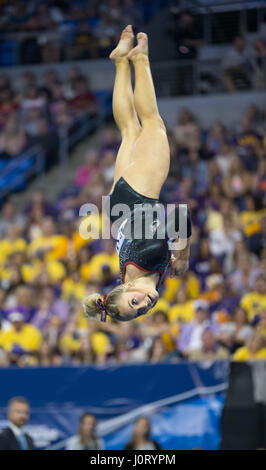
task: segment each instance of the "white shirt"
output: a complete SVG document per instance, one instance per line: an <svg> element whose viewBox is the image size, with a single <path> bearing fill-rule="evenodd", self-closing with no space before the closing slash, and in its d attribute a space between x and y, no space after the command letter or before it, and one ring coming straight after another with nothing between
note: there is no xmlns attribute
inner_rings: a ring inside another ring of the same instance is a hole
<svg viewBox="0 0 266 470"><path fill-rule="evenodd" d="M223 176L227 176L231 168L233 160L234 155L233 153L231 154L222 155L224 154L218 154L216 157L216 161L219 167L219 168L223 174Z"/></svg>
<svg viewBox="0 0 266 470"><path fill-rule="evenodd" d="M248 340L252 335L254 331L254 329L249 325L243 325L243 326L238 332L236 336L238 339L243 340ZM220 329L219 331L223 333L234 334L236 330L236 324L233 322L227 322L222 324L221 323Z"/></svg>
<svg viewBox="0 0 266 470"><path fill-rule="evenodd" d="M246 48L242 51L238 51L235 47L231 47L226 53L222 62L222 68L225 69L232 67L236 67L241 66L248 62L250 59L251 54L249 50Z"/></svg>
<svg viewBox="0 0 266 470"><path fill-rule="evenodd" d="M84 447L85 446L81 444L79 435L75 435L77 436L73 436L67 440L66 450L84 450L86 446ZM98 438L96 438L96 442L97 444L98 450L104 450L104 442L102 439ZM91 447L92 450L96 450L95 447L95 442L91 442L93 441L87 443L87 451Z"/></svg>
<svg viewBox="0 0 266 470"><path fill-rule="evenodd" d="M190 350L192 350L201 349L202 345L202 334L205 329L209 326L209 321L207 320L202 323L195 326L192 333L189 344L187 349Z"/></svg>
<svg viewBox="0 0 266 470"><path fill-rule="evenodd" d="M23 427L21 428L17 427L16 425L9 421L8 423L8 427L12 430L15 435L16 438L20 436L25 434L24 428Z"/></svg>
<svg viewBox="0 0 266 470"><path fill-rule="evenodd" d="M232 269L232 264L234 251L235 247L235 243L242 240L242 236L241 232L233 228L228 235L223 229L218 229L211 231L209 236L210 250L212 255L217 257L225 254L225 272L230 272Z"/></svg>

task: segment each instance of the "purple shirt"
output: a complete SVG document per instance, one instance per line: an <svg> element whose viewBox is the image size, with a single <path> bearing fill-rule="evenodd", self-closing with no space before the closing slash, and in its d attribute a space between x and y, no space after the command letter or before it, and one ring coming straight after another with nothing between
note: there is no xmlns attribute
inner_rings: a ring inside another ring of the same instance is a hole
<svg viewBox="0 0 266 470"><path fill-rule="evenodd" d="M183 352L189 349L190 342L194 328L198 325L196 321L195 321L185 324L181 329L180 334L178 340L178 349L182 352ZM208 321L207 319L206 324L204 329L208 329L215 333L218 331L218 325L216 325L209 320Z"/></svg>
<svg viewBox="0 0 266 470"><path fill-rule="evenodd" d="M68 303L62 300L58 299L52 305L49 309L50 310L44 311L38 310L35 315L33 319L32 324L42 331L44 329L48 326L50 321L53 316L56 316L60 318L63 327L66 324L69 318L69 307Z"/></svg>
<svg viewBox="0 0 266 470"><path fill-rule="evenodd" d="M34 307L28 307L21 305L19 305L15 307L9 308L5 311L5 315L6 319L8 319L10 314L16 312L22 313L24 317L24 321L29 323L35 314L36 312L36 308Z"/></svg>

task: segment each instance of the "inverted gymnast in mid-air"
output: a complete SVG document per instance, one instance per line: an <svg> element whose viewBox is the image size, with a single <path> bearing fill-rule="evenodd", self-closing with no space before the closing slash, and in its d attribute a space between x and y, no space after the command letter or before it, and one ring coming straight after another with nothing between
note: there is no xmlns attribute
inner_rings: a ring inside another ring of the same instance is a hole
<svg viewBox="0 0 266 470"><path fill-rule="evenodd" d="M119 255L122 283L113 289L108 295L92 294L84 299L84 309L87 316L101 319L103 321L109 316L117 320L124 321L133 319L148 312L156 303L159 296L158 289L169 267L175 275L182 274L188 268L189 248L189 239L191 235L191 227L189 211L182 223L186 225L185 229L179 225L179 234L175 241L181 237L184 232L182 248L172 250L168 234L164 238L155 237L159 222L154 216L150 228L153 234L151 238L130 236L126 235L126 226L131 226L139 214L139 208L146 204L154 206L159 203L159 195L169 170L169 148L165 125L158 110L148 55L148 39L146 33L138 33L137 38L137 46L133 48L134 36L132 28L129 24L123 31L119 43L110 56L116 67L116 74L113 95L113 115L122 136L122 141L117 155L114 180L110 195L111 222L116 223L119 217L112 215L112 210L116 204L126 204L130 210L130 215L118 226L117 249ZM132 88L130 62L134 64L135 82L134 95Z"/></svg>

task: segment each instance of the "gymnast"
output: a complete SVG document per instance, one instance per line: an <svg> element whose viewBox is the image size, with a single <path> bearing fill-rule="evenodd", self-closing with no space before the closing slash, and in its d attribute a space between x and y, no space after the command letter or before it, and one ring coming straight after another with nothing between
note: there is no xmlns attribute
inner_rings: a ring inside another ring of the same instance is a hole
<svg viewBox="0 0 266 470"><path fill-rule="evenodd" d="M155 236L161 220L158 214L153 216L150 226L152 233L151 238L126 236L126 227L131 227L139 212L139 208L147 204L153 208L160 203L159 194L169 171L170 156L166 128L158 110L148 55L148 36L142 32L137 34L137 44L134 48L134 34L130 24L123 31L118 45L109 56L115 65L116 73L113 94L113 114L116 123L121 132L122 140L117 156L113 186L109 195L111 220L114 225L119 220L121 225L117 227L118 240L116 248L119 256L122 283L116 287L107 295L93 294L84 298L83 307L87 317L105 320L107 316L120 321L128 321L146 313L155 305L159 297L158 289L166 275L169 267L173 275L181 275L187 270L189 257L191 226L189 210L187 210L185 220L185 231L175 219L175 228L179 235L171 241L169 235L161 238ZM126 204L130 209L130 217L124 218L122 223L117 214L112 216L112 210L116 204ZM135 78L134 95L132 89L130 61L133 63ZM171 249L171 242L177 242L182 239L183 244L176 249Z"/></svg>

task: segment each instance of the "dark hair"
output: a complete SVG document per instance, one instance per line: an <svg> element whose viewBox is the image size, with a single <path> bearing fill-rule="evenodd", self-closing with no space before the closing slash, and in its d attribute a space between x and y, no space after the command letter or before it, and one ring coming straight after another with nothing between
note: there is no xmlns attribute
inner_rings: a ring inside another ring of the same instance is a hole
<svg viewBox="0 0 266 470"><path fill-rule="evenodd" d="M152 358L154 353L155 347L158 342L163 346L164 350L164 359L167 352L164 341L163 341L161 336L155 336L153 339L152 344L149 351L148 356L148 358L149 362ZM164 360L163 358L162 360Z"/></svg>
<svg viewBox="0 0 266 470"><path fill-rule="evenodd" d="M8 402L8 410L12 405L12 404L17 402L20 403L24 403L24 404L29 406L29 404L26 398L21 396L19 396L11 398Z"/></svg>
<svg viewBox="0 0 266 470"><path fill-rule="evenodd" d="M89 417L93 418L96 423L96 418L92 413L86 412L80 416L80 423L79 430L80 442L84 445L86 445L86 439L81 430L84 420L88 417ZM98 449L98 441L94 431L94 429L93 428L91 436L91 440L94 444L95 449Z"/></svg>
<svg viewBox="0 0 266 470"><path fill-rule="evenodd" d="M249 323L247 311L239 305L234 309L233 316L234 319L235 317L239 311L243 312L245 316L245 323L247 324Z"/></svg>
<svg viewBox="0 0 266 470"><path fill-rule="evenodd" d="M136 425L139 421L144 419L147 423L148 424L147 429L147 433L146 431L145 438L148 440L150 440L150 436L151 430L150 422L147 416L140 416L136 419L135 423L133 433L130 441L127 446L134 449L134 446L135 448L137 442L137 438L135 428Z"/></svg>

